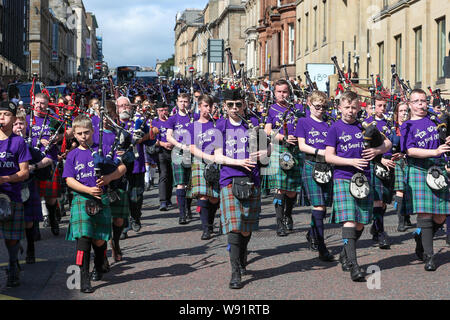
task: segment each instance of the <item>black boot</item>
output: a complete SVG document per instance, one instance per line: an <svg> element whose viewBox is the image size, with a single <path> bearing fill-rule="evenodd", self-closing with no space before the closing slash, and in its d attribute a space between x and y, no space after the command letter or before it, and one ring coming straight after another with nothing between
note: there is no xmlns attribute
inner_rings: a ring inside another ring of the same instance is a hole
<svg viewBox="0 0 450 320"><path fill-rule="evenodd" d="M285 196L282 194L276 194L274 197L274 201L276 214L277 232L277 236L282 237L283 237L287 236L286 227L284 222L285 216L284 217L285 203Z"/></svg>
<svg viewBox="0 0 450 320"><path fill-rule="evenodd" d="M55 236L58 236L60 231L59 229L59 225L56 216L57 205L52 205L46 204L49 214L49 220L52 234Z"/></svg>
<svg viewBox="0 0 450 320"><path fill-rule="evenodd" d="M94 269L91 276L91 280L94 281L99 281L103 278L103 274L108 272L111 270L110 269L106 254L106 246L107 248L106 241L102 246L98 247L94 245L93 244L94 254Z"/></svg>
<svg viewBox="0 0 450 320"><path fill-rule="evenodd" d="M406 227L412 227L412 224L410 219L410 215L405 215L405 223Z"/></svg>
<svg viewBox="0 0 450 320"><path fill-rule="evenodd" d="M35 254L34 235L34 227L30 227L32 228L26 228L25 230L27 242L26 261L27 264L34 264L35 262Z"/></svg>
<svg viewBox="0 0 450 320"><path fill-rule="evenodd" d="M356 228L342 227L342 238L344 239L344 243L345 251L350 269L350 274L352 281L357 282L361 282L365 281L365 275L362 271L357 262L356 252L356 248L357 234Z"/></svg>
<svg viewBox="0 0 450 320"><path fill-rule="evenodd" d="M80 291L83 293L93 293L94 289L91 286L89 270L90 264L90 260L91 240L86 238L77 239L77 256L76 263L80 268Z"/></svg>
<svg viewBox="0 0 450 320"><path fill-rule="evenodd" d="M293 231L293 224L292 213L294 205L296 201L297 197L291 198L290 198L286 196L285 198L286 202L285 217L285 226L288 231Z"/></svg>
<svg viewBox="0 0 450 320"><path fill-rule="evenodd" d="M20 279L19 275L20 271L20 268L18 260L14 261L10 261L9 266L7 270L7 287L11 288L20 286Z"/></svg>
<svg viewBox="0 0 450 320"><path fill-rule="evenodd" d="M434 261L434 255L429 255L425 254L424 256L424 260L425 264L424 269L427 271L436 271L437 269L436 265Z"/></svg>
<svg viewBox="0 0 450 320"><path fill-rule="evenodd" d="M248 237L244 237L241 233L240 240L241 240L240 245L240 252L239 256L240 264L240 271L241 275L247 275L247 269L246 271L248 252L248 244L250 240L251 236L251 233Z"/></svg>
<svg viewBox="0 0 450 320"><path fill-rule="evenodd" d="M318 241L315 235L313 235L312 228L314 227L311 227L310 231L309 229L306 235L306 241L307 239L309 249L314 252L318 252Z"/></svg>
<svg viewBox="0 0 450 320"><path fill-rule="evenodd" d="M231 279L229 285L229 289L240 289L244 287L241 281L240 263L239 259L240 247L240 234L236 233L228 233L228 241L230 249L230 254L231 272L232 270Z"/></svg>

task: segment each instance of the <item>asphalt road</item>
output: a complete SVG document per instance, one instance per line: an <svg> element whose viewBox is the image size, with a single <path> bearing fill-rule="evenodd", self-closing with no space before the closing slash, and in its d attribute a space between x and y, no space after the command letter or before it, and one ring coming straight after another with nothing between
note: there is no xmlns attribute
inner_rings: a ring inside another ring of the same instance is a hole
<svg viewBox="0 0 450 320"><path fill-rule="evenodd" d="M260 228L253 236L249 245L249 275L242 278L246 286L241 290L229 290L228 285L230 278L230 267L225 236L216 235L209 241L200 241L201 229L198 213L188 225L178 226L177 208L173 208L168 212L159 212L158 207L157 188L145 193L142 230L138 233L129 231L129 238L121 242L124 260L115 264L108 251L111 270L101 281L92 283L96 291L92 294L81 294L78 289L68 289L69 268L75 264L75 243L63 240L68 223L68 216L62 218L61 236L54 237L48 229L41 228L42 240L36 243L37 264L30 265L22 264L21 286L17 288L6 288L6 273L0 270L0 299L51 300L202 300L257 300L358 299L377 300L408 299L448 299L450 291L450 248L446 245L443 231L438 232L434 245L438 267L437 272L426 272L414 253L415 243L412 236L413 228L402 234L396 231L397 219L390 206L385 221L386 230L392 239L391 250L381 250L373 245L367 226L358 245L358 260L362 267L381 271L370 275L367 283L355 283L351 281L349 274L342 271L338 262L325 263L318 260L317 254L308 250L305 235L309 227L309 208L294 208L294 230L288 237L280 238L275 235L275 215L271 197L263 200ZM325 232L326 242L331 252L337 256L341 248L341 230L339 226L327 224ZM0 269L6 268L8 258L6 248L2 245L0 249ZM26 259L24 254L19 259Z"/></svg>

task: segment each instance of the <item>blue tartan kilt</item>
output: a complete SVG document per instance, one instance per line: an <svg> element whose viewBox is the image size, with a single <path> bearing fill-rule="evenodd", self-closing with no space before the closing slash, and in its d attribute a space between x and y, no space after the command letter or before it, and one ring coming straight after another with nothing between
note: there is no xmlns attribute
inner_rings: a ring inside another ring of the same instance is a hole
<svg viewBox="0 0 450 320"><path fill-rule="evenodd" d="M220 189L220 207L222 230L224 234L232 232L251 232L259 230L259 218L261 210L261 200L259 188L255 187L253 195L247 200L241 201L234 196L232 192L232 184Z"/></svg>
<svg viewBox="0 0 450 320"><path fill-rule="evenodd" d="M22 203L14 202L11 201L10 204L11 204L12 218L11 220L7 221L0 222L0 239L15 240L22 240L25 236L25 228L24 211L24 207Z"/></svg>
<svg viewBox="0 0 450 320"><path fill-rule="evenodd" d="M309 161L306 160L303 166L302 179L305 192L308 200L313 207L324 206L329 207L332 202L332 195L333 181L325 185L318 184L313 178L313 171L315 162Z"/></svg>
<svg viewBox="0 0 450 320"><path fill-rule="evenodd" d="M395 178L394 191L404 191L405 189L406 176L405 173L407 166L406 161L403 159L399 159L401 160L396 161L395 174Z"/></svg>
<svg viewBox="0 0 450 320"><path fill-rule="evenodd" d="M180 163L179 165L172 163L173 181L173 186L175 187L179 185L187 185L190 181L191 172L191 168L184 168Z"/></svg>
<svg viewBox="0 0 450 320"><path fill-rule="evenodd" d="M426 180L427 172L429 167L435 164L430 161L428 162L424 161L410 160L408 166L406 175L407 183L406 187L408 194L412 199L412 212L415 214L424 213L431 214L450 215L450 193L449 188L439 191L435 191L428 187ZM447 174L443 164L441 167L446 176Z"/></svg>
<svg viewBox="0 0 450 320"><path fill-rule="evenodd" d="M370 182L373 189L374 195L374 201L382 201L385 203L390 204L392 201L394 190L385 185L381 179L380 179L376 176L373 162L370 162L371 177L371 181Z"/></svg>
<svg viewBox="0 0 450 320"><path fill-rule="evenodd" d="M264 170L264 174L269 174L269 188L274 189L293 192L302 192L302 184L301 173L303 162L303 157L301 153L293 154L296 163L292 169L288 171L286 171L281 168L279 163L281 154L288 151L287 147L281 146L276 144L273 151L272 151L269 169L268 170Z"/></svg>
<svg viewBox="0 0 450 320"><path fill-rule="evenodd" d="M110 203L111 216L112 218L116 218L127 219L130 215L130 202L128 194L125 190L119 188L114 190L118 194L119 198L117 201L113 202Z"/></svg>
<svg viewBox="0 0 450 320"><path fill-rule="evenodd" d="M350 184L350 180L344 179L335 179L333 183L333 210L330 219L330 223L356 222L367 225L372 221L373 211L373 191L371 190L368 197L364 199L357 199L352 196L349 190Z"/></svg>

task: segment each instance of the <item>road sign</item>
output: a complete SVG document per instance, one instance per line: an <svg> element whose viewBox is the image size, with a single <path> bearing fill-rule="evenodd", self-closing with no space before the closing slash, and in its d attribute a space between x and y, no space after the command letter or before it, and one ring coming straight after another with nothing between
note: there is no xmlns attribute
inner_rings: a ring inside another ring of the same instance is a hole
<svg viewBox="0 0 450 320"><path fill-rule="evenodd" d="M208 39L208 62L211 63L223 63L224 61L224 40L222 39Z"/></svg>
<svg viewBox="0 0 450 320"><path fill-rule="evenodd" d="M193 73L195 69L194 68L192 65L190 68L189 66L189 72Z"/></svg>
<svg viewBox="0 0 450 320"><path fill-rule="evenodd" d="M100 62L96 62L95 67L97 70L101 70L102 68L102 63Z"/></svg>

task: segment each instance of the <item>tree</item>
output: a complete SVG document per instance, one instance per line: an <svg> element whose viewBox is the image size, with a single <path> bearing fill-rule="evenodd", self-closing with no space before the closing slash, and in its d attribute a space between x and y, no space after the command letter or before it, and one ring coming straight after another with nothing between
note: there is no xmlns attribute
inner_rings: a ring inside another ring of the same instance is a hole
<svg viewBox="0 0 450 320"><path fill-rule="evenodd" d="M174 55L172 55L172 57L168 59L163 63L162 64L159 71L160 75L165 76L168 78L173 77L174 75L172 68L174 65Z"/></svg>

